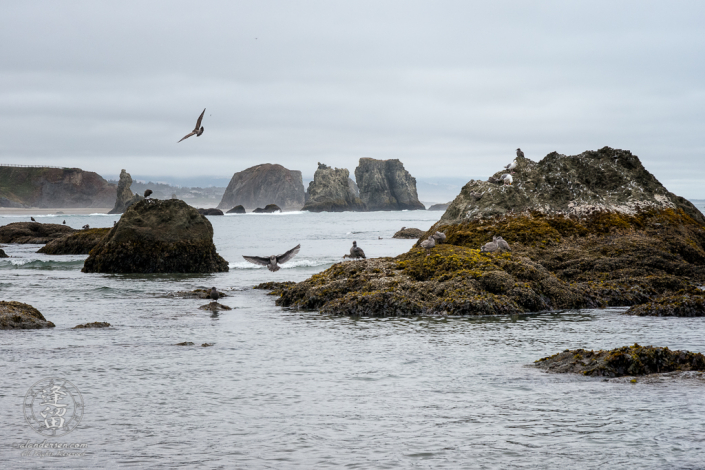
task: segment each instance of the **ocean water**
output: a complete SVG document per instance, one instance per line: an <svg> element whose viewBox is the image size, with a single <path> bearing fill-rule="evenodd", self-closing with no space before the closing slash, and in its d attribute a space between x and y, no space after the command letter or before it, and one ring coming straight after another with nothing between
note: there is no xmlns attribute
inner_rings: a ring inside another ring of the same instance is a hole
<svg viewBox="0 0 705 470"><path fill-rule="evenodd" d="M0 260L0 298L30 303L57 325L53 330L0 331L0 468L270 468L450 468L647 468L705 468L705 394L700 380L671 381L660 384L606 382L598 378L546 374L529 366L534 360L571 348L610 348L639 343L705 352L705 318L637 318L621 315L624 309L562 311L508 317L375 319L334 317L275 307L274 298L251 286L264 281L303 280L339 261L355 239L370 257L396 255L408 250L415 240L392 240L391 235L403 226L427 229L441 216L440 211L328 214L296 213L211 217L218 251L230 264L231 272L211 275L109 275L80 273L84 256L46 256L35 253L39 246L19 245L3 247L12 258ZM80 391L85 407L80 424L66 436L47 438L37 433L25 421L23 402L29 387L46 376L67 379ZM221 301L234 309L217 315L197 309L207 301L170 297L175 292L215 286L229 295ZM85 457L23 455L22 444L47 442L85 444ZM240 255L280 254L299 243L303 246L299 255L276 274L245 262ZM59 217L34 217L41 222L66 220L70 226L111 226L118 216L99 215ZM113 327L99 330L71 330L76 324L107 320ZM0 225L29 218L0 216ZM196 346L175 346L187 340Z"/></svg>

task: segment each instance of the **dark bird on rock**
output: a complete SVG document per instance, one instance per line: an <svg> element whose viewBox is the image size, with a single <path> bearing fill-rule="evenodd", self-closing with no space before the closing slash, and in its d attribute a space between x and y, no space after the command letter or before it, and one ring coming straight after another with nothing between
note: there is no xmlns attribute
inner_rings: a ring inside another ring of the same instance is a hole
<svg viewBox="0 0 705 470"><path fill-rule="evenodd" d="M82 229L86 230L89 229L89 225L87 224L83 226Z"/></svg>
<svg viewBox="0 0 705 470"><path fill-rule="evenodd" d="M114 226L116 226L117 222L118 221L114 221Z"/></svg>
<svg viewBox="0 0 705 470"><path fill-rule="evenodd" d="M357 246L357 242L353 240L353 245L350 250L350 254L348 255L344 255L343 258L360 259L358 258L366 259L365 253L364 252L361 248Z"/></svg>
<svg viewBox="0 0 705 470"><path fill-rule="evenodd" d="M64 226L66 223L65 219L63 222Z"/></svg>
<svg viewBox="0 0 705 470"><path fill-rule="evenodd" d="M436 233L431 236L437 244L441 244L446 241L446 235L442 232L437 231Z"/></svg>
<svg viewBox="0 0 705 470"><path fill-rule="evenodd" d="M420 243L420 246L426 250L427 252L427 256L431 254L430 253L431 249L435 247L436 243L435 239L432 236Z"/></svg>
<svg viewBox="0 0 705 470"><path fill-rule="evenodd" d="M147 189L144 193L144 198L148 198L153 192L151 189Z"/></svg>
<svg viewBox="0 0 705 470"><path fill-rule="evenodd" d="M519 147L516 152L517 157L522 158L524 158L524 154L522 150Z"/></svg>
<svg viewBox="0 0 705 470"><path fill-rule="evenodd" d="M292 259L300 250L300 244L281 255L267 257L251 256L242 256L245 260L254 264L265 266L271 271L276 273L280 268L278 265L286 262Z"/></svg>
<svg viewBox="0 0 705 470"><path fill-rule="evenodd" d="M31 221L36 222L36 220L32 217L30 217Z"/></svg>
<svg viewBox="0 0 705 470"><path fill-rule="evenodd" d="M204 127L201 124L205 111L205 107L203 111L201 114L198 119L195 127L194 130L185 136L179 141L177 143L182 141L194 135L198 137L202 135L204 131Z"/></svg>
<svg viewBox="0 0 705 470"><path fill-rule="evenodd" d="M210 291L209 296L213 301L217 302L220 296L219 292L216 289L216 287L212 287L212 288Z"/></svg>

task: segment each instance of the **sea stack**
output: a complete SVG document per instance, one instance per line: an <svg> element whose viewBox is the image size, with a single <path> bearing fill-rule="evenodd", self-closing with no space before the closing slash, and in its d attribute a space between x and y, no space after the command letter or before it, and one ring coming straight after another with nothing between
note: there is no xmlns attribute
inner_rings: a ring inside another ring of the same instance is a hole
<svg viewBox="0 0 705 470"><path fill-rule="evenodd" d="M123 169L122 168L117 189L117 195L114 207L108 214L123 214L131 205L144 199L142 196L133 194L130 188L133 181L130 174Z"/></svg>
<svg viewBox="0 0 705 470"><path fill-rule="evenodd" d="M333 168L321 163L319 163L313 179L309 184L306 196L306 202L302 210L312 212L332 212L355 211L366 211L365 205L360 198L358 188L354 181L349 177L349 170L345 169Z"/></svg>
<svg viewBox="0 0 705 470"><path fill-rule="evenodd" d="M403 165L399 159L383 160L377 160L370 158L361 158L355 172L356 181L359 188L361 199L369 211L420 210L425 210L425 206L419 201L416 186L416 180L404 169Z"/></svg>
<svg viewBox="0 0 705 470"><path fill-rule="evenodd" d="M303 181L301 172L296 170L289 170L279 164L261 164L234 174L224 193L221 201L217 208L223 210L229 210L235 206L242 205L245 209L250 210L270 204L275 204L285 211L297 211L303 207L305 200Z"/></svg>
<svg viewBox="0 0 705 470"><path fill-rule="evenodd" d="M92 250L84 265L83 272L90 273L207 273L228 271L228 263L217 254L213 239L213 228L207 218L181 200L157 200L147 199L132 205L127 209L118 222L102 240Z"/></svg>

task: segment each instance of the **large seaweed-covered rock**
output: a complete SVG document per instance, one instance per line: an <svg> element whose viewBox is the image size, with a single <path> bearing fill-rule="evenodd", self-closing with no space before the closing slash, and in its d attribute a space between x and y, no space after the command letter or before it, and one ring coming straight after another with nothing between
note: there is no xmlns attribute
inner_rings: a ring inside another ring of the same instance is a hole
<svg viewBox="0 0 705 470"><path fill-rule="evenodd" d="M324 164L319 163L313 179L309 184L306 196L306 202L302 210L312 212L332 212L355 211L365 211L366 208L359 196L359 191L355 183L351 180L347 169L331 168Z"/></svg>
<svg viewBox="0 0 705 470"><path fill-rule="evenodd" d="M237 205L241 205L250 210L270 204L275 204L286 211L300 210L304 206L305 198L302 175L300 171L289 170L279 164L261 164L234 174L224 193L218 209L227 210Z"/></svg>
<svg viewBox="0 0 705 470"><path fill-rule="evenodd" d="M76 208L85 207L107 208L113 206L116 196L116 187L94 172L84 171L77 168L23 167L0 166L0 207Z"/></svg>
<svg viewBox="0 0 705 470"><path fill-rule="evenodd" d="M687 317L700 317L705 316L705 292L693 288L693 293L668 296L661 296L644 304L632 306L624 313L628 315L643 316L664 316Z"/></svg>
<svg viewBox="0 0 705 470"><path fill-rule="evenodd" d="M512 185L499 184L499 177L508 172L500 171L491 176L489 181L472 180L463 187L460 193L445 212L441 220L444 224L452 224L474 219L534 212L550 215L582 216L597 212L613 212L631 215L650 209L681 209L700 223L705 223L705 219L692 203L670 192L643 166L638 157L628 151L605 147L597 151L587 151L575 156L567 156L553 152L538 162L522 157L518 157Z"/></svg>
<svg viewBox="0 0 705 470"><path fill-rule="evenodd" d="M419 229L415 228L410 228L404 227L398 231L394 234L392 238L399 239L418 239L423 236L425 232Z"/></svg>
<svg viewBox="0 0 705 470"><path fill-rule="evenodd" d="M76 231L76 230L68 226L60 224L45 224L37 222L15 222L0 227L0 243L37 244L45 244L51 241L65 236Z"/></svg>
<svg viewBox="0 0 705 470"><path fill-rule="evenodd" d="M55 327L54 323L47 321L41 313L31 305L14 301L0 301L0 330L17 329L32 329L51 328Z"/></svg>
<svg viewBox="0 0 705 470"><path fill-rule="evenodd" d="M118 222L91 252L84 265L83 272L120 273L201 273L228 271L228 263L217 254L213 239L213 228L209 221L195 209L180 200L158 200L146 199L130 206Z"/></svg>
<svg viewBox="0 0 705 470"><path fill-rule="evenodd" d="M77 231L61 238L55 239L49 242L37 251L39 253L57 255L72 255L89 254L92 249L109 233L110 228L96 228Z"/></svg>
<svg viewBox="0 0 705 470"><path fill-rule="evenodd" d="M425 210L425 206L419 201L416 186L416 181L404 168L403 164L398 159L384 160L378 160L370 158L361 158L355 172L356 181L359 188L360 198L368 210L373 211L402 210Z"/></svg>
<svg viewBox="0 0 705 470"><path fill-rule="evenodd" d="M144 199L142 196L132 193L131 189L132 181L131 175L122 168L117 188L117 194L114 207L108 214L121 214L125 212L129 206Z"/></svg>
<svg viewBox="0 0 705 470"><path fill-rule="evenodd" d="M562 373L577 373L589 376L609 377L636 376L677 371L705 371L705 356L700 353L676 350L672 351L667 348L635 345L609 350L589 351L584 349L570 350L540 359L535 362L536 366L549 372Z"/></svg>

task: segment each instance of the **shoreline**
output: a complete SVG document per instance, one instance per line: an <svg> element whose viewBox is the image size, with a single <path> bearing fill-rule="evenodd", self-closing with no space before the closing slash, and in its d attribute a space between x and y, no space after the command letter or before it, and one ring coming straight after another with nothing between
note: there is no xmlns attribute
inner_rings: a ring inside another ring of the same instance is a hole
<svg viewBox="0 0 705 470"><path fill-rule="evenodd" d="M106 214L113 208L102 208L94 207L92 208L0 208L0 216L22 216L63 215L67 216L74 215L86 215L99 213L100 214Z"/></svg>

